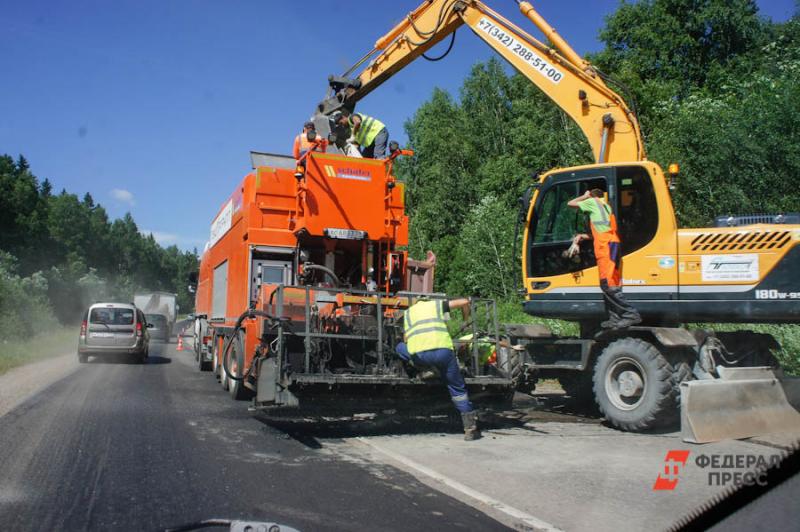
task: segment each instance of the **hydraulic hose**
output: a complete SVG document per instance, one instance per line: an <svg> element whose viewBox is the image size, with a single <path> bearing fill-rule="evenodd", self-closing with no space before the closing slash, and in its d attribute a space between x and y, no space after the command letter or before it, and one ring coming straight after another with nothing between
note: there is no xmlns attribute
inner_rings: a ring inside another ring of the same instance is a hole
<svg viewBox="0 0 800 532"><path fill-rule="evenodd" d="M304 270L316 270L321 271L326 274L332 279L334 283L336 288L340 287L341 282L337 275L330 269L324 266L319 265L315 264L304 264Z"/></svg>
<svg viewBox="0 0 800 532"><path fill-rule="evenodd" d="M241 315L240 315L235 324L233 333L223 347L222 366L227 377L235 381L241 382L252 373L253 363L241 377L237 377L230 371L229 366L230 348L242 327L243 322L247 319L258 317L262 317L271 320L276 320L274 316L266 312L254 309L249 309Z"/></svg>

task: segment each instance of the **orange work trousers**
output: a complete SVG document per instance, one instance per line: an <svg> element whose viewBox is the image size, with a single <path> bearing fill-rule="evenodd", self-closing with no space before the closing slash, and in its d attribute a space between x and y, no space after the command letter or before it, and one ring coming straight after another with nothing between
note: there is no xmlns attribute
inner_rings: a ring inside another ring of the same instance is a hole
<svg viewBox="0 0 800 532"><path fill-rule="evenodd" d="M610 231L603 233L595 232L593 239L595 255L599 272L599 278L602 283L604 279L609 287L617 287L621 286L621 251L619 238Z"/></svg>

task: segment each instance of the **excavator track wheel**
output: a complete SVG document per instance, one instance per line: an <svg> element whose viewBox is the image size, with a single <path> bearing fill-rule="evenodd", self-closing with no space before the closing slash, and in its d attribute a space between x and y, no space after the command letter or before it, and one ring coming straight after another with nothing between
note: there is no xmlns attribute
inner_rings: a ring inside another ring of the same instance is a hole
<svg viewBox="0 0 800 532"><path fill-rule="evenodd" d="M643 431L673 423L676 417L679 393L679 387L674 385L675 369L654 345L643 340L635 338L624 338L611 343L602 351L596 363L593 378L594 395L599 408L609 423L615 427L628 431Z"/></svg>

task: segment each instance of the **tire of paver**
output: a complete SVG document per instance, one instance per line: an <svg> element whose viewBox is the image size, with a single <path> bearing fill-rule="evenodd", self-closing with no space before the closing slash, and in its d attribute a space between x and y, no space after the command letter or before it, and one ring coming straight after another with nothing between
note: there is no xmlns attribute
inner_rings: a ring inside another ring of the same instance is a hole
<svg viewBox="0 0 800 532"><path fill-rule="evenodd" d="M230 348L230 353L228 363L228 370L233 372L236 377L241 377L245 371L244 364L244 354L243 343L241 334L237 334L233 341L233 345ZM245 400L251 398L251 393L249 389L245 387L243 381L231 379L226 374L225 378L228 382L228 390L231 397L235 400Z"/></svg>
<svg viewBox="0 0 800 532"><path fill-rule="evenodd" d="M514 389L519 385L522 379L524 369L521 355L517 350L500 346L497 352L497 364L504 377L511 379Z"/></svg>
<svg viewBox="0 0 800 532"><path fill-rule="evenodd" d="M675 422L678 413L680 392L677 382L677 371L653 344L636 338L625 338L613 342L606 347L599 356L595 366L593 378L595 401L608 422L615 427L623 430L637 432L671 424Z"/></svg>

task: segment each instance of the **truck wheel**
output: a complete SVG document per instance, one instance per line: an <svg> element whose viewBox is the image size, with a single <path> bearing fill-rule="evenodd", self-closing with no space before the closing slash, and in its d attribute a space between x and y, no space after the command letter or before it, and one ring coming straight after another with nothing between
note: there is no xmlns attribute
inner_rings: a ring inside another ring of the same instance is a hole
<svg viewBox="0 0 800 532"><path fill-rule="evenodd" d="M221 381L220 366L218 357L219 349L219 337L215 336L211 344L212 354L211 371L217 381Z"/></svg>
<svg viewBox="0 0 800 532"><path fill-rule="evenodd" d="M200 354L197 357L198 367L199 371L203 372L208 371L212 369L212 362L204 360L204 355L201 348Z"/></svg>
<svg viewBox="0 0 800 532"><path fill-rule="evenodd" d="M78 354L78 359L79 363L87 363L88 361L88 355L82 354Z"/></svg>
<svg viewBox="0 0 800 532"><path fill-rule="evenodd" d="M241 377L244 372L244 352L243 343L241 335L237 335L230 349L229 364L228 370L237 377ZM243 381L230 378L226 374L225 378L228 382L228 389L229 393L234 400L245 400L251 397L250 391L244 385Z"/></svg>
<svg viewBox="0 0 800 532"><path fill-rule="evenodd" d="M223 367L224 350L227 340L223 335L220 342L219 351L217 357L217 363L219 379L220 384L224 391L229 391L229 380L227 376ZM230 349L234 349L233 345Z"/></svg>
<svg viewBox="0 0 800 532"><path fill-rule="evenodd" d="M674 383L674 369L654 345L636 338L625 338L613 342L604 349L598 358L593 377L595 398L600 409L609 423L617 428L628 431L641 431L669 424L675 420L679 394L679 388Z"/></svg>

